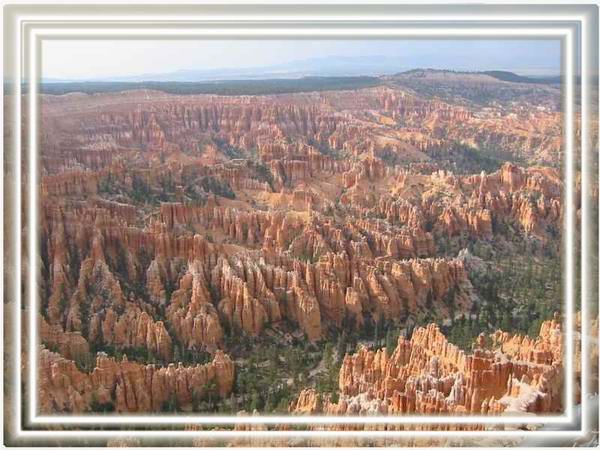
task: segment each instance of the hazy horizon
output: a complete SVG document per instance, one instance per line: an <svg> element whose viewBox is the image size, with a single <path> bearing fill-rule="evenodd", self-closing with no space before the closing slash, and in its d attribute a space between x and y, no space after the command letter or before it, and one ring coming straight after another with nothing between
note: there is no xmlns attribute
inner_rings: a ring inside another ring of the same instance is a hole
<svg viewBox="0 0 600 450"><path fill-rule="evenodd" d="M316 75L381 75L418 68L470 71L501 70L511 71L523 75L560 75L560 42L556 40L371 40L229 40L180 41L94 40L48 40L42 42L42 78L47 81L193 81L245 78L292 78Z"/></svg>

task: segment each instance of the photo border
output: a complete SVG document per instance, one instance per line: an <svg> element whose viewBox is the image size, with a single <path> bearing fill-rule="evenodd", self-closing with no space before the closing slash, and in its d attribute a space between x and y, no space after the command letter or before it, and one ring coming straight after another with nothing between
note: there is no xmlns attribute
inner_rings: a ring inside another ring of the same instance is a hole
<svg viewBox="0 0 600 450"><path fill-rule="evenodd" d="M286 423L301 424L312 424L318 421L325 424L348 423L375 424L391 423L404 424L438 424L499 423L510 424L533 423L557 423L572 422L573 417L572 408L568 408L573 402L565 402L565 409L568 409L567 420L555 420L565 416L538 416L541 420L523 420L533 418L505 417L506 421L492 421L493 416L455 416L449 417L439 416L344 416L284 416L284 420L275 416L232 416L236 420L218 421L215 417L195 416L201 420L181 420L183 415L171 416L154 415L150 416L133 415L127 416L120 415L116 420L106 421L110 416L103 416L85 415L93 421L79 421L75 416L63 417L59 415L53 416L39 416L32 414L36 409L35 395L30 395L28 413L29 425L52 424L72 424L99 423L98 418L102 424L149 424L157 419L162 424L184 424L199 423L222 424L227 423L264 424ZM37 79L39 75L39 51L40 41L48 31L40 32L40 25L47 25L47 21L24 19L20 24L22 41L18 45L23 43L23 53L19 55L19 59L26 64L30 93L27 106L30 120L28 131L29 170L31 171L28 178L29 188L29 204L37 204L37 180L36 176L37 142L37 121L35 120L37 108ZM367 434L371 437L383 436L387 437L399 433L412 436L416 434L439 435L448 436L469 434L475 436L513 436L517 433L525 436L540 435L540 433L573 433L569 431L525 431L521 433L514 431L453 431L436 431L418 430L416 431L343 431L344 436L354 436L357 432L361 435ZM574 64L567 64L566 76L567 82L565 110L565 131L566 137L565 144L567 149L573 149L573 121L567 120L569 115L572 119L574 90L572 81L577 71ZM565 224L569 230L574 230L573 185L573 151L566 151L565 175L567 179L565 201L566 205ZM116 430L112 431L80 430L50 431L55 436L70 436L63 433L83 433L87 436L94 437L99 433L103 435L107 433L116 436L153 432L149 430ZM28 294L30 310L28 328L30 335L29 343L33 344L36 340L37 309L32 307L36 305L38 294L37 289L28 289ZM567 334L571 333L571 339L567 338L566 343L567 362L565 370L569 367L573 368L573 314L567 314L572 311L573 303L571 300L570 307L566 309L567 317ZM288 435L305 437L307 432L311 437L316 433L335 433L338 438L341 432L337 431L328 432L310 431L248 431L254 436L261 436L266 433L271 437L277 437L279 432ZM571 28L565 35L565 53L571 52L566 62L575 62L576 33ZM575 246L574 241L575 232L566 233L565 243L566 255L567 266L574 269L573 262ZM28 251L29 261L35 260L35 254L37 247L37 233L29 233ZM584 225L589 222L589 209L584 206L588 203L584 201L582 205L582 241L589 236ZM582 95L585 100L584 91L586 72L586 62L589 58L584 47L580 55L582 70ZM183 432L186 438L192 433L200 433L204 436L212 431L203 430L199 431L180 430L182 431L158 431L173 437ZM574 270L569 270L566 281L567 299L572 296L574 284ZM584 106L589 102L582 102L582 136L588 136L584 132L588 128L583 128L589 116L589 106ZM36 370L29 370L28 386L29 392L35 392ZM573 397L572 377L566 376L567 387L565 395L571 401ZM28 230L37 229L36 211L28 216ZM37 361L37 351L28 351L28 358L29 367L36 367ZM582 300L585 300L586 293L591 291L585 291L587 275L582 263ZM591 176L583 164L582 171L582 197L588 186L583 182L585 176L588 181ZM238 437L241 431L223 431L219 430L211 433L218 433L219 437L226 437L233 433ZM16 161L21 161L20 133L15 133L17 144L15 148L19 157ZM587 333L585 328L582 333L582 355L586 354ZM15 329L16 342L20 342L20 321L16 316ZM15 231L15 242L19 242L21 234L20 216ZM36 276L36 271L30 270L29 275L29 286L35 286ZM587 157L586 150L589 146L586 139L582 139L582 160ZM21 177L19 172L15 179L15 192L20 194ZM587 326L585 301L582 302L582 326ZM582 357L582 391L587 384L584 380L584 372L583 368L587 366L586 358ZM589 256L589 247L582 243L582 262L586 261L585 256ZM41 430L28 430L27 433L34 433L31 437L42 436L38 433L47 433ZM15 293L19 299L20 293L19 275L17 278ZM17 110L16 118L21 118L21 107L19 102L15 102ZM86 21L84 29L79 31L90 31L91 21ZM17 82L16 86L17 94L16 98L20 98L21 85ZM561 21L575 20L564 15L560 14ZM16 267L21 267L22 257L18 254ZM583 17L579 17L583 34L585 29ZM385 20L374 21L379 23L391 22L388 14ZM582 394L582 408L585 409L586 395ZM28 43L33 43L33 51L27 48ZM285 31L289 32L291 24L286 24ZM380 39L390 35L379 35L375 38ZM68 418L65 422L55 420L60 418ZM156 29L154 26L151 35L155 36ZM212 20L202 25L215 24ZM317 40L314 36L314 30L309 37ZM536 34L531 34L540 37L539 29ZM20 370L16 370L17 374L20 379ZM398 25L398 21L393 21L394 26ZM247 21L243 25L253 24ZM476 419L485 419L484 423ZM365 6L367 10L372 5ZM277 38L284 39L278 34ZM274 23L281 23L279 19ZM412 8L412 5L402 5L407 6ZM418 24L421 29L423 24ZM582 413L582 418L587 415ZM20 199L16 204L20 205ZM20 309L14 309L18 313ZM473 32L472 28L466 27ZM357 38L356 34L351 36Z"/></svg>

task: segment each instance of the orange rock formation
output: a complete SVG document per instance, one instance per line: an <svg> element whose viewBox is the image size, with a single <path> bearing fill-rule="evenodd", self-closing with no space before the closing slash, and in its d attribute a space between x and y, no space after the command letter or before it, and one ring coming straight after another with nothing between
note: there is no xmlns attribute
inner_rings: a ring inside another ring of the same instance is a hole
<svg viewBox="0 0 600 450"><path fill-rule="evenodd" d="M212 362L202 365L184 367L181 363L177 365L171 364L167 367L160 367L128 361L125 356L121 362L99 353L95 367L90 373L80 371L74 362L45 349L40 352L39 372L40 394L40 410L45 413L54 412L80 412L89 411L95 405L111 405L116 412L124 413L154 411L159 411L172 396L176 399L178 405L185 409L191 410L192 402L202 398L212 391L222 397L229 395L233 386L234 374L234 365L228 356L218 350Z"/></svg>
<svg viewBox="0 0 600 450"><path fill-rule="evenodd" d="M435 324L415 330L411 339L400 337L394 352L389 356L385 349L372 351L362 346L356 354L345 356L339 374L340 400L335 404L312 389L304 390L290 407L291 412L301 414L316 414L320 413L341 415L390 414L501 414L509 411L516 412L550 413L561 411L563 378L562 353L562 334L559 321L543 322L539 337L535 339L499 331L490 336L491 346L484 348L477 346L470 355L448 342ZM486 338L481 336L478 344L485 344Z"/></svg>

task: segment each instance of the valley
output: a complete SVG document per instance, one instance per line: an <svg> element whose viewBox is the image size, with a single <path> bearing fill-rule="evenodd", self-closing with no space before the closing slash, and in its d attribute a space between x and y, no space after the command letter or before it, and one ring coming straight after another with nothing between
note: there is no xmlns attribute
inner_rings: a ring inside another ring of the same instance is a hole
<svg viewBox="0 0 600 450"><path fill-rule="evenodd" d="M558 84L503 80L489 74L421 70L381 77L372 83L298 92L246 94L174 93L148 89L41 95L41 214L40 407L44 413L181 412L235 414L446 414L561 413L563 383L561 234L563 215L561 166L563 118Z"/></svg>

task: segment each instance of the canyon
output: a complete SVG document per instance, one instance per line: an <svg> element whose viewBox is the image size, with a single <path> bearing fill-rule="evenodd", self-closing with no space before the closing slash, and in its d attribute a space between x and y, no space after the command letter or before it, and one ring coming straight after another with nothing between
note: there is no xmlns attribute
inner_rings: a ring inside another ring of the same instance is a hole
<svg viewBox="0 0 600 450"><path fill-rule="evenodd" d="M146 90L41 96L40 282L39 403L42 413L120 412L250 412L306 414L452 414L557 413L562 411L562 332L560 314L560 230L564 219L560 165L562 146L559 91L548 86L523 87L509 82L488 89L510 89L511 101L476 102L460 97L436 97L419 91L399 76L380 86L358 89L270 95L178 95ZM539 106L530 102L541 96L552 98Z"/></svg>

